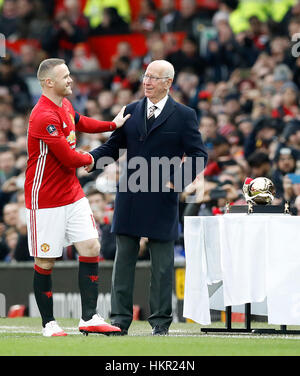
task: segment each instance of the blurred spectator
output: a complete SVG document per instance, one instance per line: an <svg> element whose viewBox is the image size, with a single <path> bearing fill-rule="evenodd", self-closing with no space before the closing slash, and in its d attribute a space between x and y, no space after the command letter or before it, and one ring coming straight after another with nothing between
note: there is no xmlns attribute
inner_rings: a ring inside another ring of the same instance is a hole
<svg viewBox="0 0 300 376"><path fill-rule="evenodd" d="M228 94L224 99L224 112L228 115L232 117L234 116L240 111L241 107L239 95L234 93L232 94Z"/></svg>
<svg viewBox="0 0 300 376"><path fill-rule="evenodd" d="M18 14L16 4L17 6L17 0L4 0L3 3L0 16L0 33L1 33L6 37L4 38L10 39L15 38L14 32L15 33L17 29L18 18Z"/></svg>
<svg viewBox="0 0 300 376"><path fill-rule="evenodd" d="M44 10L42 2L38 2L34 0L16 0L16 5L18 17L16 34L15 35L17 39L30 39L39 40L44 33L47 28L51 25L48 15Z"/></svg>
<svg viewBox="0 0 300 376"><path fill-rule="evenodd" d="M85 108L84 112L86 116L90 117L94 117L98 119L101 117L100 112L100 108L96 98L90 97L88 97L86 102L85 104Z"/></svg>
<svg viewBox="0 0 300 376"><path fill-rule="evenodd" d="M274 139L281 130L281 123L279 123L274 119L272 119L269 117L262 116L258 118L253 122L253 129L245 140L244 149L245 147L245 157L247 158L253 153L257 150L258 151L262 151L268 153L270 145Z"/></svg>
<svg viewBox="0 0 300 376"><path fill-rule="evenodd" d="M253 41L254 45L257 49L262 51L266 49L269 41L269 31L268 31L266 23L264 23L256 16L251 16L249 19L249 30L247 33L248 37Z"/></svg>
<svg viewBox="0 0 300 376"><path fill-rule="evenodd" d="M128 34L130 31L129 25L118 13L117 9L113 7L108 7L103 9L102 14L102 19L101 23L90 31L90 35L107 35L124 34Z"/></svg>
<svg viewBox="0 0 300 376"><path fill-rule="evenodd" d="M111 88L113 92L116 92L121 89L126 88L130 88L130 82L128 81L127 74L130 64L130 60L128 57L124 56L116 60L112 72L112 77Z"/></svg>
<svg viewBox="0 0 300 376"><path fill-rule="evenodd" d="M135 58L132 63L132 67L137 70L139 70L142 72L146 69L149 63L154 60L165 59L166 59L166 48L159 32L153 31L155 32L149 33L147 34L146 39L147 53L143 56Z"/></svg>
<svg viewBox="0 0 300 376"><path fill-rule="evenodd" d="M21 45L20 49L20 53L18 56L18 60L16 63L18 71L19 72L21 77L25 78L29 76L34 76L35 78L37 70L40 63L43 58L42 53L38 47L35 44L31 43L25 43Z"/></svg>
<svg viewBox="0 0 300 376"><path fill-rule="evenodd" d="M175 25L178 21L180 17L180 13L176 8L175 0L161 0L160 8L158 11L158 13L154 29L160 31L161 33L172 32L175 30Z"/></svg>
<svg viewBox="0 0 300 376"><path fill-rule="evenodd" d="M273 76L274 85L277 90L280 91L283 85L287 82L291 81L292 79L292 72L290 68L285 64L279 64L274 67ZM270 64L274 64L273 62Z"/></svg>
<svg viewBox="0 0 300 376"><path fill-rule="evenodd" d="M70 69L71 73L94 73L98 71L100 69L100 65L96 56L92 54L87 44L82 43L78 43L74 48L73 52L73 56L69 64Z"/></svg>
<svg viewBox="0 0 300 376"><path fill-rule="evenodd" d="M66 0L64 3L65 7L56 14L53 24L46 29L41 41L42 47L49 56L54 56L64 58L68 64L73 56L73 50L75 45L87 41L89 30L89 25L88 21L80 12L77 1L71 0Z"/></svg>
<svg viewBox="0 0 300 376"><path fill-rule="evenodd" d="M299 107L299 90L293 82L289 81L284 83L281 89L282 100L280 106L272 110L272 116L275 118L283 118L283 120L288 121L294 118L300 118Z"/></svg>
<svg viewBox="0 0 300 376"><path fill-rule="evenodd" d="M4 87L8 89L11 96L12 96L14 109L15 111L23 113L30 110L32 106L32 102L30 93L27 84L19 74L13 60L12 56L8 52L5 57L1 59L0 64L0 87Z"/></svg>
<svg viewBox="0 0 300 376"><path fill-rule="evenodd" d="M279 147L282 146L290 147L297 156L297 160L300 160L300 121L298 120L292 120L287 122L284 128L280 138L281 144L279 144Z"/></svg>
<svg viewBox="0 0 300 376"><path fill-rule="evenodd" d="M203 140L204 141L207 148L210 149L212 148L212 141L217 137L218 131L217 121L216 117L212 114L206 113L201 118L199 126L199 130L201 133Z"/></svg>
<svg viewBox="0 0 300 376"><path fill-rule="evenodd" d="M15 167L16 163L16 157L12 151L8 149L8 150L0 152L0 184L2 185L5 181L14 176L18 175L21 172Z"/></svg>
<svg viewBox="0 0 300 376"><path fill-rule="evenodd" d="M271 178L271 162L268 156L269 155L264 152L256 151L254 153L250 155L248 159L248 163L250 168L250 175L252 178L261 177L266 177Z"/></svg>
<svg viewBox="0 0 300 376"><path fill-rule="evenodd" d="M3 221L7 228L12 227L16 227L18 226L19 218L19 207L18 203L14 202L12 202L5 205L4 204L3 213Z"/></svg>
<svg viewBox="0 0 300 376"><path fill-rule="evenodd" d="M89 191L87 197L89 201L96 221L99 234L99 238L101 246L100 253L103 258L107 260L113 260L115 256L116 248L116 243L115 234L111 232L111 224L113 212L107 205L106 201L105 194L101 192L96 189Z"/></svg>
<svg viewBox="0 0 300 376"><path fill-rule="evenodd" d="M175 20L174 27L174 31L185 31L188 35L198 36L198 28L199 20L201 17L201 13L198 8L197 1L195 0L181 0L179 10L179 17Z"/></svg>
<svg viewBox="0 0 300 376"><path fill-rule="evenodd" d="M273 168L271 179L274 184L276 188L276 198L282 199L284 194L283 183L283 179L286 174L295 172L296 168L297 155L293 153L292 149L283 147L279 151L274 160L274 170Z"/></svg>
<svg viewBox="0 0 300 376"><path fill-rule="evenodd" d="M198 116L199 119L207 113L209 113L211 109L211 107L212 93L206 90L200 90L198 94L197 101L196 109ZM221 116L223 115L219 114L217 115ZM227 115L223 113L225 116Z"/></svg>
<svg viewBox="0 0 300 376"><path fill-rule="evenodd" d="M21 261L33 261L29 254L27 242L27 234L26 221L24 217L25 213L25 207L23 202L20 206L18 202L12 202L5 205L3 209L3 222L6 227L0 248L0 259L6 262Z"/></svg>
<svg viewBox="0 0 300 376"><path fill-rule="evenodd" d="M183 70L189 70L199 76L201 81L203 81L205 75L206 63L204 59L200 56L198 48L198 43L195 38L191 36L187 36L183 41L181 48L174 52L166 56L166 59L173 64L176 73L175 80L176 82L176 75Z"/></svg>
<svg viewBox="0 0 300 376"><path fill-rule="evenodd" d="M123 88L119 90L116 95L116 104L117 104L121 107L122 107L132 102L132 91L128 88Z"/></svg>
<svg viewBox="0 0 300 376"><path fill-rule="evenodd" d="M243 69L251 67L256 62L259 52L253 42L246 33L240 33L235 36L226 18L221 18L216 24L217 36L209 40L207 46L207 50L205 56L207 62L211 67L211 78L216 82L229 78L231 74L236 68Z"/></svg>
<svg viewBox="0 0 300 376"><path fill-rule="evenodd" d="M100 25L103 19L103 9L109 7L114 7L117 11L120 16L128 23L130 22L131 18L131 13L129 0L87 0L84 7L83 13L89 20L90 25L92 29L93 29Z"/></svg>
<svg viewBox="0 0 300 376"><path fill-rule="evenodd" d="M136 21L131 22L130 27L130 28L132 32L136 32L145 33L153 31L154 28L157 15L155 2L152 0L142 0L140 3L140 9L138 17Z"/></svg>
<svg viewBox="0 0 300 376"><path fill-rule="evenodd" d="M9 141L14 140L14 136L12 132L12 123L13 115L12 115L4 113L0 114L0 130L4 131L6 135L6 136ZM3 150L1 151L7 150L7 146L9 145L6 145L6 148Z"/></svg>
<svg viewBox="0 0 300 376"><path fill-rule="evenodd" d="M131 61L133 57L132 50L132 48L129 42L123 41L122 41L117 44L116 52L112 57L111 59L112 67L114 67L116 63L121 57L125 57L129 59L129 61Z"/></svg>
<svg viewBox="0 0 300 376"><path fill-rule="evenodd" d="M183 102L184 103L189 106L193 106L195 102L197 99L199 87L199 83L200 79L198 75L193 72L182 70L178 75L176 81L175 88L182 94Z"/></svg>
<svg viewBox="0 0 300 376"><path fill-rule="evenodd" d="M291 179L287 176L289 175L285 175L283 178L283 198L284 202L289 202L290 206L292 212L294 212L296 198L300 195L300 184L298 183L293 183Z"/></svg>
<svg viewBox="0 0 300 376"><path fill-rule="evenodd" d="M99 94L98 99L98 104L100 107L100 111L102 116L104 120L111 119L112 116L111 109L115 101L114 94L109 90L104 90Z"/></svg>
<svg viewBox="0 0 300 376"><path fill-rule="evenodd" d="M289 41L287 37L283 36L275 36L270 42L270 55L272 59L272 60L275 64L279 64L284 63L285 55L285 53L289 46Z"/></svg>
<svg viewBox="0 0 300 376"><path fill-rule="evenodd" d="M11 128L10 128L12 135L13 140L15 141L19 138L27 135L27 126L28 118L20 113L12 118L11 124Z"/></svg>

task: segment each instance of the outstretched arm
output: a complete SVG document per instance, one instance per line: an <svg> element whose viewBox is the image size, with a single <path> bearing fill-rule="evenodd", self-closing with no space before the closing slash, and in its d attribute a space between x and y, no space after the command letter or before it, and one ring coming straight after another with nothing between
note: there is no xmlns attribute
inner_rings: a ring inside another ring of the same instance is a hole
<svg viewBox="0 0 300 376"><path fill-rule="evenodd" d="M125 115L124 117L125 105L111 122L107 121L101 121L82 115L77 112L75 114L75 118L76 130L86 133L99 133L103 132L112 131L116 129L121 127L130 116L130 114Z"/></svg>

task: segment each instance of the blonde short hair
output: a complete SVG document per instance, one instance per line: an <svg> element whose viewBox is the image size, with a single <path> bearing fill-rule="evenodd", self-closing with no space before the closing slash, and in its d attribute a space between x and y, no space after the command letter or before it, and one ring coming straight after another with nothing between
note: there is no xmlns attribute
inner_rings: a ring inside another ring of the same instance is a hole
<svg viewBox="0 0 300 376"><path fill-rule="evenodd" d="M40 82L45 80L46 79L46 75L48 74L50 70L52 70L55 66L65 64L65 62L63 59L55 58L50 58L45 60L43 60L40 64L37 73L37 77Z"/></svg>

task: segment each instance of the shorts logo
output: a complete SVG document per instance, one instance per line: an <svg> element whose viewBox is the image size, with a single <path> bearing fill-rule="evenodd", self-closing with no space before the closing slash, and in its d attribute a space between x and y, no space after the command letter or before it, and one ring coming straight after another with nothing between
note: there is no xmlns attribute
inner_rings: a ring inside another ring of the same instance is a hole
<svg viewBox="0 0 300 376"><path fill-rule="evenodd" d="M43 243L41 246L41 251L45 252L45 253L49 251L50 250L50 246L46 243Z"/></svg>
<svg viewBox="0 0 300 376"><path fill-rule="evenodd" d="M50 135L55 136L59 135L58 134L58 132L55 126L53 125L48 125L46 129Z"/></svg>

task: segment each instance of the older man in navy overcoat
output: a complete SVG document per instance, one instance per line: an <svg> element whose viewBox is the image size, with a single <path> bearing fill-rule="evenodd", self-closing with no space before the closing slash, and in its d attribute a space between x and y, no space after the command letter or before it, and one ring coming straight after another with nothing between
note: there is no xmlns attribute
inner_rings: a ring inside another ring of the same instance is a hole
<svg viewBox="0 0 300 376"><path fill-rule="evenodd" d="M127 105L125 114L132 114L124 125L113 133L106 143L90 152L94 159L94 164L87 167L87 171L101 167L101 161L107 161L107 156L118 161L122 149L127 151L126 159L127 167L121 178L116 196L112 231L116 233L117 249L113 269L111 299L111 322L122 329L121 334L127 334L133 315L133 294L135 270L141 236L148 238L151 258L150 311L148 320L152 328L152 335L167 335L172 319L172 297L174 262L174 242L178 237L178 192L191 183L206 165L207 154L200 135L195 110L173 100L169 93L174 77L174 68L168 61L156 60L149 64L143 77L144 99ZM160 168L158 162L162 162Z"/></svg>

